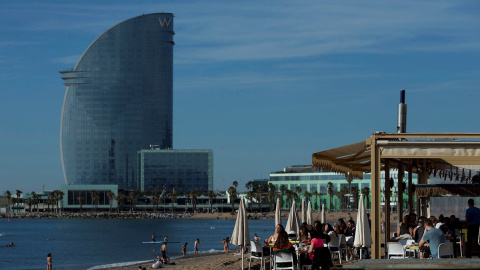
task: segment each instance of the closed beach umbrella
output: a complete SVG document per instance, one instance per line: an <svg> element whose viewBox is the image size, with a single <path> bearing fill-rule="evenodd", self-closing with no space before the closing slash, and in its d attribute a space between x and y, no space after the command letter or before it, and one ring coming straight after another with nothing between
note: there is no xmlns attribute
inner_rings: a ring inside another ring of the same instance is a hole
<svg viewBox="0 0 480 270"><path fill-rule="evenodd" d="M281 224L281 207L280 198L277 198L275 213L275 226L278 226L276 225Z"/></svg>
<svg viewBox="0 0 480 270"><path fill-rule="evenodd" d="M295 202L293 199L293 201L288 218L286 226L286 232L288 233L291 231L295 231L298 238L300 230L300 222L297 211Z"/></svg>
<svg viewBox="0 0 480 270"><path fill-rule="evenodd" d="M243 196L240 201L240 205L238 211L237 217L233 233L232 232L231 243L234 245L240 246L240 250L242 258L242 269L244 269L244 254L243 250L245 246L250 246L250 241L248 224L248 220L246 214Z"/></svg>
<svg viewBox="0 0 480 270"><path fill-rule="evenodd" d="M312 211L312 205L310 200L308 203L307 212L306 221L308 225L312 225L313 224Z"/></svg>
<svg viewBox="0 0 480 270"><path fill-rule="evenodd" d="M306 200L302 199L301 208L301 223L304 224L302 223L306 222L306 208L305 201Z"/></svg>
<svg viewBox="0 0 480 270"><path fill-rule="evenodd" d="M325 206L326 205L322 204L321 217L321 223L323 223L321 224L326 223L326 217Z"/></svg>
<svg viewBox="0 0 480 270"><path fill-rule="evenodd" d="M366 210L364 203L364 198L363 193L360 198L360 200L357 217L356 229L355 233L354 244L353 242L354 247L368 247L372 245L372 241L370 227Z"/></svg>

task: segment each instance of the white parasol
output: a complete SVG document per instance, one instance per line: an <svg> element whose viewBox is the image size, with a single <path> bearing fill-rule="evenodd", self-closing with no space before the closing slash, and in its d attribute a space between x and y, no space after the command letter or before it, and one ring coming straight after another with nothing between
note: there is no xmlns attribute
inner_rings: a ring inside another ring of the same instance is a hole
<svg viewBox="0 0 480 270"><path fill-rule="evenodd" d="M369 247L371 246L373 242L372 241L370 227L366 210L364 203L364 198L363 193L360 198L360 200L357 217L357 221L356 225L354 242L353 243L354 247Z"/></svg>
<svg viewBox="0 0 480 270"><path fill-rule="evenodd" d="M248 225L248 220L246 215L244 199L243 196L240 201L240 205L238 211L237 217L233 233L232 232L231 243L234 245L240 246L240 250L242 258L242 269L244 269L244 246L250 246L250 241Z"/></svg>
<svg viewBox="0 0 480 270"><path fill-rule="evenodd" d="M310 200L308 203L306 220L306 221L308 225L313 225L312 209L312 205Z"/></svg>
<svg viewBox="0 0 480 270"><path fill-rule="evenodd" d="M292 204L288 218L286 226L286 232L288 233L291 231L295 231L298 238L300 230L300 222L299 220L295 201L293 200Z"/></svg>
<svg viewBox="0 0 480 270"><path fill-rule="evenodd" d="M281 224L281 205L280 198L277 198L275 213L275 226L278 226L276 225Z"/></svg>

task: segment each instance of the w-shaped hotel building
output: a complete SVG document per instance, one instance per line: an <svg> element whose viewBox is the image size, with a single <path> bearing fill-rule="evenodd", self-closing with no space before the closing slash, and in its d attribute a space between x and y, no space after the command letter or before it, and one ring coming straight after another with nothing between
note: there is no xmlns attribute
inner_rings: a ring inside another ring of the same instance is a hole
<svg viewBox="0 0 480 270"><path fill-rule="evenodd" d="M113 190L112 185L125 190L144 190L146 185L151 189L188 189L209 190L213 189L212 166L212 150L172 150L173 98L173 52L174 40L173 21L174 17L172 13L156 13L136 17L122 22L107 30L94 40L82 55L73 69L60 72L66 88L61 116L60 139L61 158L66 185L75 185L82 189L92 189L88 185L106 185L105 190ZM175 157L176 163L169 157L158 159L152 164L142 158L150 155L153 150ZM192 171L205 177L193 179ZM158 163L168 160L167 165ZM193 157L199 162L190 162ZM148 155L142 152L147 151Z"/></svg>

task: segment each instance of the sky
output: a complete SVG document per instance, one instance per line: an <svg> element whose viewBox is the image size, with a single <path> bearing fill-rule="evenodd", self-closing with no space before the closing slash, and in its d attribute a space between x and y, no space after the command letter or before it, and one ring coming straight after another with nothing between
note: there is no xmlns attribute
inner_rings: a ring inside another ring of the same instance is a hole
<svg viewBox="0 0 480 270"><path fill-rule="evenodd" d="M212 149L214 153L214 190L224 190L238 180L240 192L245 189L245 183L255 179L268 178L270 173L282 170L286 166L310 164L312 153L362 141L377 131L396 132L400 89L406 89L407 119L407 133L439 132L479 133L480 114L480 1L217 1L20 1L1 0L0 9L0 192L20 190L26 192L59 189L64 182L60 154L60 116L66 88L58 71L73 68L81 55L96 37L124 20L144 14L159 12L174 13L174 107L173 144L175 149Z"/></svg>

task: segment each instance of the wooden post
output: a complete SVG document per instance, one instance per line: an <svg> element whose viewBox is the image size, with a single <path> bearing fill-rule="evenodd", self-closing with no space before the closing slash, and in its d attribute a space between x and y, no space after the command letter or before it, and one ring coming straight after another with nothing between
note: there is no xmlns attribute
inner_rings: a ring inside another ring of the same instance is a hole
<svg viewBox="0 0 480 270"><path fill-rule="evenodd" d="M380 250L381 252L380 225L380 212L381 207L380 200L380 195L381 191L380 184L380 171L381 167L380 156L380 151L376 143L376 136L372 135L371 139L366 142L370 145L371 155L371 180L372 202L372 213L371 217L372 223L372 230L371 228L373 245L372 246L372 259L380 259L381 257Z"/></svg>

